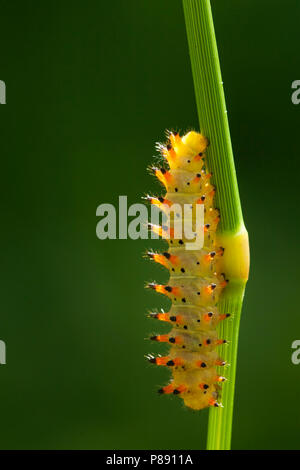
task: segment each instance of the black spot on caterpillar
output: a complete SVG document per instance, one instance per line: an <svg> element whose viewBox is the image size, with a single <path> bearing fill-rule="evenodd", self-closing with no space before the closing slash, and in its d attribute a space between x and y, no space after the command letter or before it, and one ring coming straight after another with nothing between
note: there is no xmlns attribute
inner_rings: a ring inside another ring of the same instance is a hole
<svg viewBox="0 0 300 470"><path fill-rule="evenodd" d="M159 393L180 395L186 406L196 410L211 406L219 406L220 384L226 379L217 373L216 366L226 365L218 355L217 346L227 341L217 338L216 327L219 322L228 318L229 314L221 314L217 307L219 297L228 281L222 272L222 257L225 250L217 245L216 232L220 216L219 211L214 206L215 187L210 182L211 174L207 172L204 163L205 151L209 143L207 138L198 133L191 131L181 138L178 133L170 133L169 140L166 145L159 144L158 147L169 168L155 168L154 173L167 191L164 197L149 197L149 201L158 206L177 204L181 206L188 204L194 209L198 203L204 205L204 246L197 250L186 249L186 244L189 240L183 237L176 239L170 230L169 237L165 237L165 227L151 226L151 230L157 233L169 243L169 250L162 253L149 252L148 256L168 269L171 274L167 286L153 283L147 285L157 292L168 296L173 303L169 313L151 313L149 317L172 324L172 330L167 334L151 336L152 340L169 344L168 356L148 356L148 360L154 364L167 367L172 371L172 378L169 384L159 389Z"/></svg>

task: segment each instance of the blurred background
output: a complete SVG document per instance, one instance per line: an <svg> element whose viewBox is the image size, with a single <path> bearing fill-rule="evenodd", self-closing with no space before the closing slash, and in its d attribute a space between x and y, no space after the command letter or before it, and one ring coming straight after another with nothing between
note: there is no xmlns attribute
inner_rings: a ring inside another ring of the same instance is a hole
<svg viewBox="0 0 300 470"><path fill-rule="evenodd" d="M1 0L0 77L7 85L7 104L0 109L2 178L1 306L0 337L7 345L7 365L0 365L0 449L196 449L205 447L208 412L195 413L183 408L180 400L159 396L155 390L167 380L167 371L147 365L143 355L159 349L145 340L158 326L145 316L148 309L165 306L163 299L144 289L145 280L166 280L166 273L141 257L148 247L159 248L161 241L99 240L96 236L96 207L102 203L118 204L118 195L128 195L128 204L139 202L144 193L157 191L158 186L146 170L155 152L154 143L164 139L164 130L198 128L193 86L181 0L117 0L113 2L66 0L14 2ZM241 322L232 448L237 449L299 449L300 367L291 363L291 343L300 337L299 292L299 122L300 107L291 103L291 82L299 78L300 1L287 0L283 6L280 0L230 0L219 2L212 3L241 199L251 246L251 270Z"/></svg>

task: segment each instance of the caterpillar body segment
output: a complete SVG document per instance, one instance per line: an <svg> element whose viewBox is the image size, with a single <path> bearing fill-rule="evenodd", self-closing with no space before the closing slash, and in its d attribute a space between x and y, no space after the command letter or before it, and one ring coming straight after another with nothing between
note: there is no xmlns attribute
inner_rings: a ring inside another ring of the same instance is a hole
<svg viewBox="0 0 300 470"><path fill-rule="evenodd" d="M167 217L167 223L158 226L149 224L149 229L167 241L169 250L159 253L151 251L147 253L150 259L169 270L170 276L167 284L149 283L148 287L170 298L172 305L169 312L149 313L150 317L172 325L171 330L166 334L156 334L151 337L152 341L169 344L169 352L164 356L147 356L151 363L171 369L172 377L170 383L159 389L159 393L179 395L187 406L196 410L211 406L220 406L220 383L225 382L225 377L217 372L216 366L224 366L225 362L218 356L218 346L226 342L226 338L219 338L216 331L217 325L222 321L226 321L231 313L220 313L218 309L218 301L228 282L222 268L223 248L217 245L216 232L220 218L219 210L214 206L214 197L216 189L211 182L211 175L207 170L205 164L205 151L209 143L207 138L197 132L191 131L182 137L177 133L170 133L168 142L164 145L159 143L158 147L169 168L153 168L154 173L166 190L165 195L158 197L148 196L149 203L157 205ZM195 241L199 235L199 230L203 230L203 246L194 248L186 244L194 241L183 232L177 237L176 220L190 221ZM203 209L204 223L200 228L193 223L199 206Z"/></svg>
<svg viewBox="0 0 300 470"><path fill-rule="evenodd" d="M149 283L148 286L157 292L165 295L171 299L174 305L185 305L204 306L216 303L223 289L228 281L214 273L209 277L202 278L198 276L189 276L185 273L177 276L171 275L168 284L164 285L153 283Z"/></svg>
<svg viewBox="0 0 300 470"><path fill-rule="evenodd" d="M190 330L193 331L195 330L206 331L213 329L222 321L231 316L228 314L220 314L216 307L200 307L188 305L189 306L173 305L168 313L163 312L159 313L150 313L149 316L156 319L169 323L179 329L187 329L187 325L190 325Z"/></svg>
<svg viewBox="0 0 300 470"><path fill-rule="evenodd" d="M216 378L215 382L219 382L218 376L215 372L214 367L218 365L224 366L225 364L215 350L198 352L187 351L173 346L171 346L167 356L156 356L150 355L146 357L150 362L157 365L170 367L173 370L185 370L195 369L199 370L203 373L202 379L206 378L210 373L212 377Z"/></svg>
<svg viewBox="0 0 300 470"><path fill-rule="evenodd" d="M216 272L218 261L224 252L221 247L216 250L202 249L198 251L189 251L179 247L177 248L173 247L167 252L159 253L149 252L147 253L150 258L167 268L175 276L189 275L190 276L199 276L204 274L206 276L212 275Z"/></svg>
<svg viewBox="0 0 300 470"><path fill-rule="evenodd" d="M215 330L211 330L208 332L203 333L199 331L192 332L187 330L185 332L179 331L175 326L169 334L151 336L151 339L155 341L169 343L175 346L180 349L183 348L187 351L195 352L196 351L213 351L217 346L226 342L226 340L220 339L217 336Z"/></svg>

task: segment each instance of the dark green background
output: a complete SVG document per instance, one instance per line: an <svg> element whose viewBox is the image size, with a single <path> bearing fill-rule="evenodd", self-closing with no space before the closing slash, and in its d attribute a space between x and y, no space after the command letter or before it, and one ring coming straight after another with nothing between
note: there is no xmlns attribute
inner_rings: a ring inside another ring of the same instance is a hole
<svg viewBox="0 0 300 470"><path fill-rule="evenodd" d="M146 170L153 154L155 141L164 139L164 128L186 129L198 126L181 0L118 0L111 2L96 0L6 1L0 1L1 25L0 79L7 84L7 104L0 107L2 180L1 307L0 338L7 343L7 364L0 367L0 448L5 449L75 448L126 449L182 449L205 448L207 412L194 413L184 409L179 400L157 396L156 388L166 380L166 372L147 365L142 355L157 348L144 340L156 326L144 316L148 308L163 306L163 300L143 289L145 280L163 279L165 274L142 258L143 251L150 246L158 248L160 242L123 240L100 241L96 237L96 207L104 202L117 204L118 195L128 195L129 204L139 202L143 193L157 191L157 186ZM251 274L246 294L241 325L233 435L233 449L299 449L300 390L299 367L291 363L291 342L300 338L299 291L299 108L291 103L291 82L299 78L300 4L298 0L227 0L212 2L243 211L251 242Z"/></svg>

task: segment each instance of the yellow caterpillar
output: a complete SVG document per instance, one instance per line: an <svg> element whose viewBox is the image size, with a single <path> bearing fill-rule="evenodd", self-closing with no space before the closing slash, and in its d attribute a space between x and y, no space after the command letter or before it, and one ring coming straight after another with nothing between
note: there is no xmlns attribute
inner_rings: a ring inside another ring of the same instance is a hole
<svg viewBox="0 0 300 470"><path fill-rule="evenodd" d="M148 256L156 262L161 264L170 271L170 277L167 285L151 283L147 286L169 297L173 303L169 313L150 313L151 317L164 322L169 322L173 327L169 334L157 335L150 337L155 341L168 343L171 347L166 357L147 355L148 360L152 363L170 368L172 372L172 378L169 384L160 389L159 393L180 395L186 406L197 410L210 406L220 406L218 399L220 392L220 383L226 379L217 373L216 366L226 365L218 355L217 346L227 341L217 338L216 327L219 322L226 319L231 314L221 314L217 307L219 297L228 281L222 271L222 257L225 249L217 245L216 231L220 216L219 211L214 206L215 189L210 182L211 174L207 173L204 163L205 151L208 145L208 140L202 134L192 131L182 137L174 132L169 134L169 140L166 145L160 145L159 148L170 169L154 168L154 173L167 190L165 197L148 197L149 201L162 209L177 204L181 207L186 204L190 204L193 214L198 204L204 205L204 246L200 249L186 249L186 243L191 241L183 237L177 240L171 227L168 234L163 226L151 226L152 230L168 242L169 250L162 253L149 252Z"/></svg>

